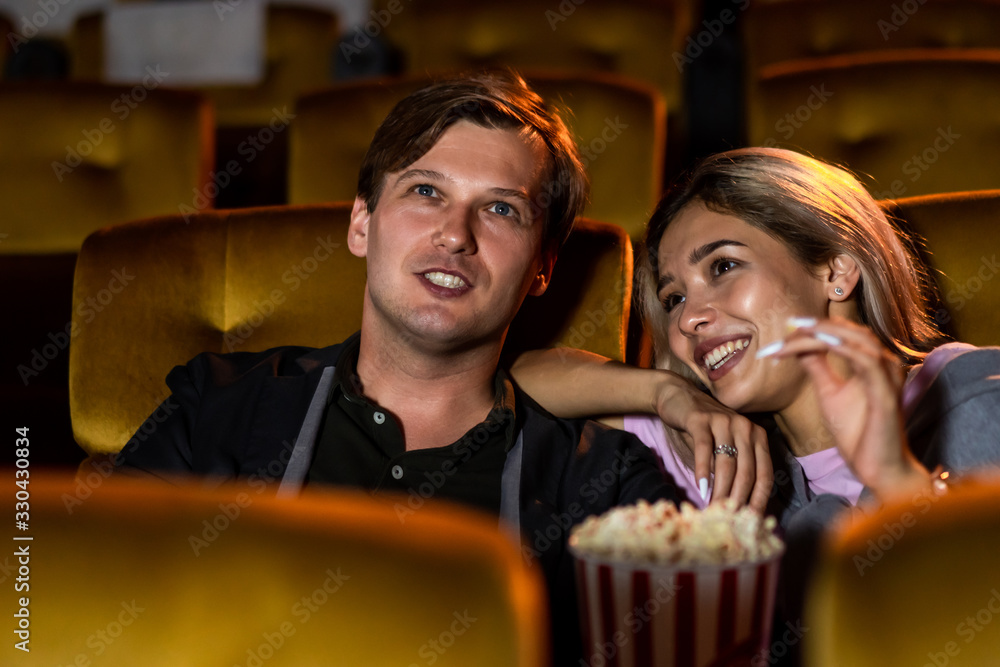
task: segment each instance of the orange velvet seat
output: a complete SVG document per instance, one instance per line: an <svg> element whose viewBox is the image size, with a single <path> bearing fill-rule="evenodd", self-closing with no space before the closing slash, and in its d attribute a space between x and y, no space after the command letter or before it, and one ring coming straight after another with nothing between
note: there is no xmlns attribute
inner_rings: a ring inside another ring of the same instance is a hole
<svg viewBox="0 0 1000 667"><path fill-rule="evenodd" d="M545 99L560 108L580 147L591 182L591 198L585 216L618 224L634 238L639 238L660 194L665 150L666 107L661 95L650 86L601 75L550 75L526 73L530 83ZM288 187L290 203L350 200L356 192L358 170L376 128L398 100L431 80L425 77L342 84L301 98L296 107L296 117L291 126Z"/></svg>
<svg viewBox="0 0 1000 667"><path fill-rule="evenodd" d="M548 646L545 592L538 571L529 569L516 545L498 529L496 518L431 499L410 512L404 497L376 500L361 492L308 490L298 498L278 500L253 485L220 487L212 491L105 479L97 471L74 481L50 478L32 473L30 541L12 542L8 552L28 548L30 568L29 613L30 660L13 646L20 639L11 633L0 652L2 664L177 667L342 665L364 667L417 664L540 667L547 664ZM10 597L10 626L17 626L18 597ZM16 571L18 556L7 556Z"/></svg>
<svg viewBox="0 0 1000 667"><path fill-rule="evenodd" d="M1000 50L961 50L931 49L872 52L776 64L760 69L756 95L749 100L749 138L752 145L774 145L801 150L845 166L865 177L870 176L869 188L879 199L943 192L1000 187Z"/></svg>
<svg viewBox="0 0 1000 667"><path fill-rule="evenodd" d="M995 479L939 496L929 493L906 497L834 531L825 550L807 598L809 605L802 625L810 630L802 636L808 664L817 667L882 667L886 665L991 665L1000 653L1000 634L995 627L1000 611L1000 568L996 568L996 555L1000 547L1000 481Z"/></svg>
<svg viewBox="0 0 1000 667"><path fill-rule="evenodd" d="M339 342L360 328L365 272L364 260L352 256L345 245L350 204L281 207L204 212L189 216L174 215L110 227L91 235L83 245L75 271L73 324L78 328L70 349L70 404L75 440L91 455L119 451L168 393L164 380L171 368L202 352L258 351L285 344L324 346ZM529 298L508 334L508 347L572 346L585 348L618 359L624 358L632 273L631 244L623 230L607 223L581 221L562 251L549 290L541 298Z"/></svg>
<svg viewBox="0 0 1000 667"><path fill-rule="evenodd" d="M887 211L903 221L908 228L926 240L927 258L942 301L943 310L937 313L938 322L958 340L978 345L1000 345L1000 260L1000 190L989 190L909 197L886 202Z"/></svg>

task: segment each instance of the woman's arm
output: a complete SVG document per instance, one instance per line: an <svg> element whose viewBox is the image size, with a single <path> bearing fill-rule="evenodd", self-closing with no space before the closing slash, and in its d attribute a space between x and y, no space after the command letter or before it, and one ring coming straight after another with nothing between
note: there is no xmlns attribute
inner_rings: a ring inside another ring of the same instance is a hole
<svg viewBox="0 0 1000 667"><path fill-rule="evenodd" d="M622 414L647 413L656 414L670 427L679 432L683 442L673 444L688 447L694 456L696 480L707 493L709 475L715 472L712 500L732 496L762 512L767 502L773 479L772 468L764 431L744 417L720 404L686 379L669 371L631 367L588 352L567 348L527 351L517 359L510 370L515 382L547 410L558 416L566 418L600 416L602 421L618 428L623 426ZM736 446L737 456L712 455L717 444Z"/></svg>

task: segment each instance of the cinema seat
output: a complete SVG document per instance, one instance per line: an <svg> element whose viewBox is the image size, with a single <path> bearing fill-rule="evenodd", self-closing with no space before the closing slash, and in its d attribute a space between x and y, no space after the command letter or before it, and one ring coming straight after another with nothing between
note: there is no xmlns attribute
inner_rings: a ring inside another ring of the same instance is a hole
<svg viewBox="0 0 1000 667"><path fill-rule="evenodd" d="M883 667L887 665L993 665L1000 652L1000 633L995 630L1000 618L1000 570L996 566L996 555L1000 547L1000 482L994 478L938 496L929 493L903 498L835 530L828 541L807 599L809 605L802 625L809 629L803 639L808 664L817 667Z"/></svg>
<svg viewBox="0 0 1000 667"><path fill-rule="evenodd" d="M294 499L277 500L251 484L205 490L103 478L97 471L76 481L32 473L30 541L14 541L8 548L7 562L19 567L16 549L24 549L31 587L22 594L31 601L24 608L11 596L8 625L16 629L21 608L28 614L30 664L59 665L102 664L111 667L177 667L342 665L346 667L383 667L415 664L540 667L549 663L545 593L537 568L531 571L510 539L498 530L496 518L431 499L412 511L403 497L376 500L364 493L311 490ZM13 644L21 639L9 630L0 661L11 666L25 661Z"/></svg>
<svg viewBox="0 0 1000 667"><path fill-rule="evenodd" d="M73 322L78 330L69 351L70 408L76 442L89 454L117 453L167 395L166 374L200 352L258 351L285 344L323 346L338 343L360 327L366 264L347 251L346 236L351 207L347 203L214 211L162 217L109 227L90 236L81 249L75 273ZM581 221L564 248L545 296L529 298L508 334L508 348L567 346L582 347L616 359L624 359L632 270L630 241L622 229L606 223Z"/></svg>
<svg viewBox="0 0 1000 667"><path fill-rule="evenodd" d="M1000 50L946 49L924 49L873 52L776 64L761 69L755 98L749 99L748 135L751 145L774 145L801 150L845 166L858 173L879 199L976 189L1000 188Z"/></svg>
<svg viewBox="0 0 1000 667"><path fill-rule="evenodd" d="M176 212L181 204L193 205L194 192L206 188L214 154L212 106L197 94L159 88L150 80L151 89L75 82L6 83L0 86L0 145L4 146L4 158L0 163L0 213L6 235L0 247L0 254L26 254L76 252L86 235L103 226L132 219Z"/></svg>
<svg viewBox="0 0 1000 667"><path fill-rule="evenodd" d="M266 56L264 81L254 86L210 86L198 88L216 107L217 124L221 127L257 127L267 125L275 115L274 109L292 108L295 99L307 91L330 84L334 49L337 39L337 18L330 10L303 3L302 7L291 4L273 4L268 6L266 18ZM104 73L103 50L103 16L98 12L79 17L68 40L71 59L71 77L78 80L101 81Z"/></svg>
<svg viewBox="0 0 1000 667"><path fill-rule="evenodd" d="M953 0L931 2L912 0L882 4L864 0L838 0L834 2L810 0L759 0L748 4L743 27L745 54L749 72L756 72L762 67L781 62L870 51L918 48L1000 48L1000 4L993 0Z"/></svg>
<svg viewBox="0 0 1000 667"><path fill-rule="evenodd" d="M599 74L554 75L528 72L525 76L540 95L560 110L580 146L591 183L591 200L584 215L621 226L635 239L640 238L661 191L666 140L666 107L661 95L650 86ZM310 203L352 199L356 191L358 170L377 127L398 100L432 80L428 76L343 84L302 97L296 107L296 118L291 125L288 186L290 203Z"/></svg>
<svg viewBox="0 0 1000 667"><path fill-rule="evenodd" d="M944 328L958 340L978 345L1000 345L1000 227L1000 190L986 190L910 197L884 202L887 212L903 221L906 227L926 240L926 257L942 301L937 317Z"/></svg>

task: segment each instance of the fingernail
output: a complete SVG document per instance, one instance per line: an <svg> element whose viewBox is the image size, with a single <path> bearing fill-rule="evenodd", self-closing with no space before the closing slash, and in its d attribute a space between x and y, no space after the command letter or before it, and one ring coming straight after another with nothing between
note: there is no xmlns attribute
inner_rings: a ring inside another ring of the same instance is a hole
<svg viewBox="0 0 1000 667"><path fill-rule="evenodd" d="M808 317L789 317L786 323L789 330L793 330L804 327L811 327L817 325L817 319Z"/></svg>
<svg viewBox="0 0 1000 667"><path fill-rule="evenodd" d="M822 332L816 332L812 335L818 340L827 344L831 346L840 346L842 341L838 338L832 335Z"/></svg>
<svg viewBox="0 0 1000 667"><path fill-rule="evenodd" d="M698 480L699 490L702 500L705 501L708 499L708 478L702 478Z"/></svg>
<svg viewBox="0 0 1000 667"><path fill-rule="evenodd" d="M785 343L783 340L778 340L758 350L755 358L762 358L770 356L774 354L783 348Z"/></svg>

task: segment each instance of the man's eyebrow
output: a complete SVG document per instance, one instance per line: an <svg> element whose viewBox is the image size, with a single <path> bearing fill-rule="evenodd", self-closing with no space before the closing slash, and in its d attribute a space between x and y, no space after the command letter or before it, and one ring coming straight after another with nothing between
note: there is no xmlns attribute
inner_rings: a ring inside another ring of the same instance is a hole
<svg viewBox="0 0 1000 667"><path fill-rule="evenodd" d="M694 265L699 263L718 249L727 246L733 246L746 247L745 243L729 239L721 239L703 245L693 250L688 257L689 264ZM670 283L674 281L673 275L668 273L660 276L657 282L657 294Z"/></svg>
<svg viewBox="0 0 1000 667"><path fill-rule="evenodd" d="M491 192L497 196L517 198L530 202L530 198L525 190L521 190L495 187L491 188Z"/></svg>
<svg viewBox="0 0 1000 667"><path fill-rule="evenodd" d="M433 170L421 169L409 169L400 175L397 179L397 183L414 179L423 179L441 181L446 180L444 175L441 173Z"/></svg>

